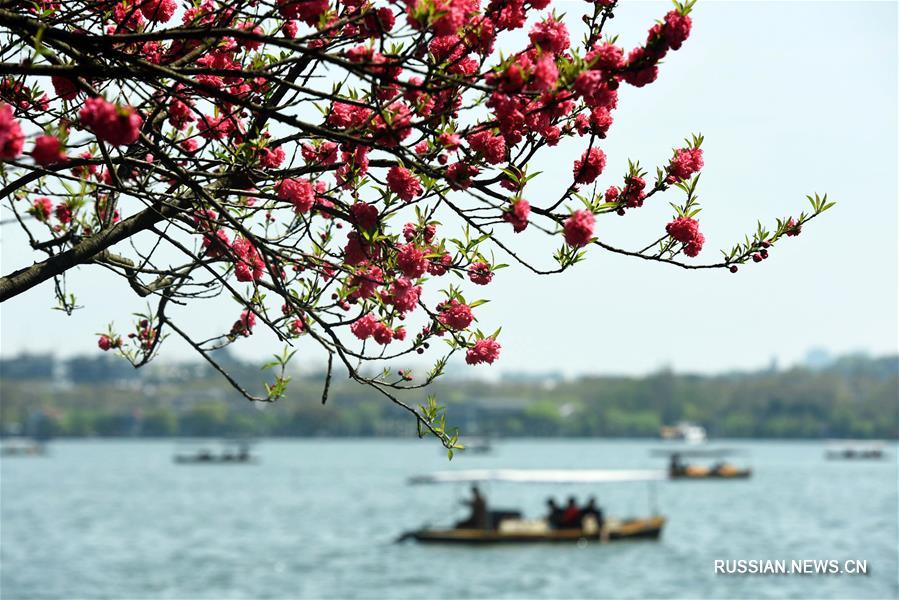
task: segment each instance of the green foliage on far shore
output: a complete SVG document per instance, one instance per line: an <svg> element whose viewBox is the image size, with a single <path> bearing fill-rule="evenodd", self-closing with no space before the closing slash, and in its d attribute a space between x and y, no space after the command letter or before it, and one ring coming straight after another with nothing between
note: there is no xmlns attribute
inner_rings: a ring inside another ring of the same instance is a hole
<svg viewBox="0 0 899 600"><path fill-rule="evenodd" d="M495 382L448 380L429 388L447 408L447 423L462 429L462 443L470 435L525 436L656 437L661 426L686 419L705 426L711 436L742 438L895 438L899 432L896 401L899 390L899 360L896 356L876 359L856 356L839 359L825 368L698 376L661 372L643 377L585 377L574 379L544 378ZM254 405L238 398L219 378L198 364L142 372L103 357L56 363L49 357L21 357L0 362L0 428L4 434L22 433L55 437L70 436L215 437L236 435L269 436L415 436L415 424L408 414L360 385L334 381L328 404L320 404L322 375L294 375L291 395L272 405ZM233 370L246 381L259 380L257 367L234 362ZM423 397L410 394L402 399L416 405Z"/></svg>

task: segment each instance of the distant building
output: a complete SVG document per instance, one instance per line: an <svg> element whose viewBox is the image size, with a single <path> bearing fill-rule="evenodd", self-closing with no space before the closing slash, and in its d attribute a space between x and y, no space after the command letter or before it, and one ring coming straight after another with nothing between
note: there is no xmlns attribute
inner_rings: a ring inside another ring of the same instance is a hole
<svg viewBox="0 0 899 600"><path fill-rule="evenodd" d="M832 365L835 361L834 357L826 350L819 348L814 348L807 352L803 363L807 368L815 370L824 369Z"/></svg>

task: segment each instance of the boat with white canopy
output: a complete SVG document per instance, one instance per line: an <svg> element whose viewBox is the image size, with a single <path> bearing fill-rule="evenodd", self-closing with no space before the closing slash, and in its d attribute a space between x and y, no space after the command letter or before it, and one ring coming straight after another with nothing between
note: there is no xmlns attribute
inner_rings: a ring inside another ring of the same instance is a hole
<svg viewBox="0 0 899 600"><path fill-rule="evenodd" d="M486 502L482 501L483 514L477 519L473 502L473 517L448 528L434 528L426 527L404 533L397 541L412 540L428 543L454 543L477 544L556 542L577 542L592 541L601 543L629 539L658 539L667 519L654 510L651 516L621 519L603 516L602 510L584 511L575 523L561 526L550 518L524 519L519 511L486 510ZM569 469L547 470L511 469L479 469L442 471L410 478L410 484L471 484L475 498L481 498L476 486L484 483L519 484L586 484L593 485L632 482L654 482L667 479L667 473L662 470L585 470Z"/></svg>

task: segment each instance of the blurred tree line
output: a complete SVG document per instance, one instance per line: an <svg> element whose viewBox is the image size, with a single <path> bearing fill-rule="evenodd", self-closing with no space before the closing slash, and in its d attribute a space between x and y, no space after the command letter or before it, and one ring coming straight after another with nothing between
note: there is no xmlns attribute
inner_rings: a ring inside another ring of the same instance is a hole
<svg viewBox="0 0 899 600"><path fill-rule="evenodd" d="M642 377L584 377L572 380L505 380L498 382L447 380L430 389L448 406L448 420L469 435L527 436L656 437L662 425L688 420L705 426L711 436L746 438L894 438L899 435L897 399L899 392L899 357L873 358L850 355L821 368L800 368L709 376L681 375L665 371ZM59 361L50 356L31 356L0 360L0 431L6 435L23 433L40 437L79 436L399 436L414 435L414 424L403 411L352 382L334 384L327 406L320 403L321 374L295 375L289 398L273 405L252 405L238 398L205 366L197 364L169 365L136 372L124 362L105 355ZM260 382L259 368L224 356L241 380ZM424 402L424 395L409 395L405 402Z"/></svg>

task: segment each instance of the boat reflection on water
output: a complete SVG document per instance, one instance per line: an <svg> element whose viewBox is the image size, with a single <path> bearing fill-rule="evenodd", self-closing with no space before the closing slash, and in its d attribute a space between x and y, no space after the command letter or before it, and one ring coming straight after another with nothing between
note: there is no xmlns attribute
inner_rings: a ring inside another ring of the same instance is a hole
<svg viewBox="0 0 899 600"><path fill-rule="evenodd" d="M221 448L216 451L209 448L206 443L192 442L183 443L181 449L177 451L173 459L175 463L182 464L245 464L254 463L259 460L251 454L252 441L247 440L226 440L221 442Z"/></svg>
<svg viewBox="0 0 899 600"><path fill-rule="evenodd" d="M668 472L669 478L673 480L694 479L748 479L752 474L752 468L739 467L720 460L710 466L683 463L683 457L721 458L738 453L735 449L722 448L712 449L657 449L650 451L653 456L664 456L669 459Z"/></svg>
<svg viewBox="0 0 899 600"><path fill-rule="evenodd" d="M604 517L602 511L595 507L591 512L581 509L579 518L569 524L556 523L552 517L527 519L517 510L487 510L486 500L481 500L477 485L483 483L552 484L556 485L579 484L593 485L632 482L652 482L667 479L665 471L645 470L530 470L501 469L497 470L474 470L446 471L410 478L411 484L471 483L473 492L472 517L451 527L443 528L425 527L402 534L397 541L413 540L426 543L454 543L477 544L557 542L578 542L593 541L601 543L632 539L659 539L667 518L657 514L644 517L623 519Z"/></svg>

